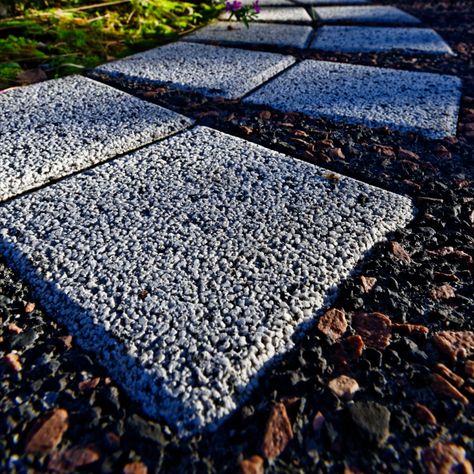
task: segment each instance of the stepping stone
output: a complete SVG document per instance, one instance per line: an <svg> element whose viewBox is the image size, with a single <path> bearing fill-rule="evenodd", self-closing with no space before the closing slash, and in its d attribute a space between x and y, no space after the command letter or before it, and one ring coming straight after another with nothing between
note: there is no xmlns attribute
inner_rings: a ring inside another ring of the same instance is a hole
<svg viewBox="0 0 474 474"><path fill-rule="evenodd" d="M440 138L456 134L457 121L461 92L461 80L453 76L414 72L321 61L306 60L296 65L246 98L245 102L270 106L279 110L305 113L310 116L328 118L336 122L362 124L373 127L387 126L400 131L417 132L431 138Z"/></svg>
<svg viewBox="0 0 474 474"><path fill-rule="evenodd" d="M101 65L94 70L96 73L108 75L111 79L118 80L134 81L148 84L165 85L177 89L194 91L207 96L220 96L230 99L239 98L257 87L295 62L293 57L272 53L249 51L239 49L219 47L208 45L184 42L173 43L131 56L125 59Z"/></svg>
<svg viewBox="0 0 474 474"><path fill-rule="evenodd" d="M276 356L292 348L294 336L314 320L315 313L334 298L334 287L347 277L361 257L385 235L412 220L413 210L409 199L342 176L336 184L325 170L214 130L198 127L0 206L0 251L32 288L36 297L50 314L66 325L84 349L93 351L113 376L150 416L163 416L184 435L220 421L243 401L257 381L257 373Z"/></svg>
<svg viewBox="0 0 474 474"><path fill-rule="evenodd" d="M263 7L260 13L255 18L256 23L257 22L286 23L300 23L311 24L313 21L311 17L308 13L305 8L296 6L294 7ZM224 12L219 18L223 20L228 20L229 14ZM237 21L234 17L230 21Z"/></svg>
<svg viewBox="0 0 474 474"><path fill-rule="evenodd" d="M71 76L67 78L43 82L26 87L9 90L0 95L0 121L2 125L0 148L0 201L10 198L18 194L43 185L51 181L75 172L174 133L192 124L191 120L164 108L143 101L108 86L80 76Z"/></svg>
<svg viewBox="0 0 474 474"><path fill-rule="evenodd" d="M201 29L183 39L186 41L203 42L216 42L224 44L237 45L255 45L300 48L304 48L308 41L309 37L313 30L310 26L271 24L259 24L251 23L248 28L243 25L219 22L208 26Z"/></svg>
<svg viewBox="0 0 474 474"><path fill-rule="evenodd" d="M371 2L368 0L296 0L294 1L298 4L307 5L348 5L367 4Z"/></svg>
<svg viewBox="0 0 474 474"><path fill-rule="evenodd" d="M323 26L318 30L317 34L310 47L316 50L336 52L384 52L398 50L407 53L442 54L454 54L451 49L433 29L419 28L366 27L350 26Z"/></svg>
<svg viewBox="0 0 474 474"><path fill-rule="evenodd" d="M314 11L321 21L325 23L339 22L350 23L366 23L389 24L417 24L421 22L415 17L397 8L389 6L336 6L332 7L315 7Z"/></svg>

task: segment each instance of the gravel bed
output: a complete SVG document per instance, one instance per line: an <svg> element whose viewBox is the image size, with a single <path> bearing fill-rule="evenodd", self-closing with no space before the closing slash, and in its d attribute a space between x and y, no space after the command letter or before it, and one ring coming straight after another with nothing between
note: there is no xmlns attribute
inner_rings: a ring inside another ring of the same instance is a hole
<svg viewBox="0 0 474 474"><path fill-rule="evenodd" d="M381 244L359 268L359 275L345 281L332 307L344 312L347 326L339 341L318 321L289 354L265 377L246 404L217 431L181 441L164 422L147 420L89 355L78 349L65 330L48 319L40 306L33 307L30 292L6 266L0 261L0 300L1 336L0 429L0 472L146 472L200 472L238 472L239 466L248 473L250 464L259 467L263 457L265 472L279 473L326 472L440 472L442 467L467 471L474 449L473 424L474 381L469 350L448 356L437 332L444 331L473 331L474 189L474 98L467 97L473 85L472 20L469 1L390 2L412 13L439 32L459 55L455 58L432 58L398 64L406 68L458 73L463 78L465 95L462 105L458 137L432 141L413 134L403 135L384 129L371 130L361 126L345 126L259 108L243 107L236 102L204 98L162 88L134 90L136 94L198 119L198 123L216 128L378 186L413 197L420 212L410 227L393 235L389 244ZM43 450L38 448L42 424L55 422L56 435ZM383 66L397 60L397 55L363 56ZM288 443L280 455L272 437L277 430ZM341 374L356 380L360 390L349 380L337 379ZM371 318L375 325L368 331L363 322ZM357 63L362 56L348 55L347 60ZM360 353L360 337L369 346ZM64 409L69 417L66 431Z"/></svg>

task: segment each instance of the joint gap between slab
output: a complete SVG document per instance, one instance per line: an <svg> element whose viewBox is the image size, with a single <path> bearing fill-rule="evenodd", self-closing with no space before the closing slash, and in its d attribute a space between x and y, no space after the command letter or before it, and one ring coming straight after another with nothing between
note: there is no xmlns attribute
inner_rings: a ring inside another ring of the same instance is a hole
<svg viewBox="0 0 474 474"><path fill-rule="evenodd" d="M295 56L292 57L296 60L292 64L276 74L255 88L245 94L239 98L239 103L242 104L243 100L260 89L264 86L268 84L272 81L291 69L298 64L304 60Z"/></svg>
<svg viewBox="0 0 474 474"><path fill-rule="evenodd" d="M45 183L14 195L0 202L0 205L4 205L13 201L18 198L29 195L40 190L56 184L70 178L97 168L129 154L146 148L162 141L180 134L180 133L185 132L194 128L196 124L196 119L192 124L174 132L172 132L158 139L114 156L102 161L60 177L52 179ZM137 99L143 100L134 95L133 95L128 92L97 80L95 82L106 85L113 89L128 93L128 94ZM148 101L143 101L147 103L152 103Z"/></svg>

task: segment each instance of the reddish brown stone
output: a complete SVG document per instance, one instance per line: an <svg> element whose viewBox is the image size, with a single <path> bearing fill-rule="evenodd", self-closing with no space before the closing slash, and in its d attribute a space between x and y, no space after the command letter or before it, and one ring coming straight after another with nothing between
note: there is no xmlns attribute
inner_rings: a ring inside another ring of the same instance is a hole
<svg viewBox="0 0 474 474"><path fill-rule="evenodd" d="M414 333L423 334L428 334L429 331L428 327L421 325L405 323L393 323L392 326L393 329L399 332L410 334Z"/></svg>
<svg viewBox="0 0 474 474"><path fill-rule="evenodd" d="M334 142L329 138L325 138L324 140L320 140L317 142L316 143L321 146L327 146L332 147L334 146Z"/></svg>
<svg viewBox="0 0 474 474"><path fill-rule="evenodd" d="M73 337L70 335L66 335L68 336L63 336L59 337L59 339L63 344L66 349L70 349L72 346Z"/></svg>
<svg viewBox="0 0 474 474"><path fill-rule="evenodd" d="M25 447L26 452L48 452L54 449L60 442L64 433L68 428L68 414L66 410L62 409L56 409L38 420L30 431L27 436L26 449Z"/></svg>
<svg viewBox="0 0 474 474"><path fill-rule="evenodd" d="M345 156L341 148L331 148L326 152L329 157L333 159L340 159L344 160L345 158Z"/></svg>
<svg viewBox="0 0 474 474"><path fill-rule="evenodd" d="M269 459L273 459L279 456L284 450L289 442L293 437L293 432L290 421L288 417L284 403L277 403L272 409L267 423L262 446L262 451L265 457Z"/></svg>
<svg viewBox="0 0 474 474"><path fill-rule="evenodd" d="M337 396L340 398L343 398L347 400L351 400L355 394L360 388L356 380L352 378L345 375L340 376L331 380L328 385L329 389Z"/></svg>
<svg viewBox="0 0 474 474"><path fill-rule="evenodd" d="M474 332L470 331L444 331L436 333L433 337L433 340L437 347L451 358L452 362L460 359L465 359L474 353Z"/></svg>
<svg viewBox="0 0 474 474"><path fill-rule="evenodd" d="M10 323L9 325L8 323L7 330L10 332L15 334L19 334L24 331L17 325L14 323Z"/></svg>
<svg viewBox="0 0 474 474"><path fill-rule="evenodd" d="M35 303L33 302L27 302L24 308L24 312L27 313L32 313L34 311L35 307Z"/></svg>
<svg viewBox="0 0 474 474"><path fill-rule="evenodd" d="M461 261L469 265L473 263L473 259L470 255L463 251L450 246L446 247L443 247L433 251L428 251L430 254L443 257L448 256L453 259Z"/></svg>
<svg viewBox="0 0 474 474"><path fill-rule="evenodd" d="M239 128L246 136L251 135L254 131L251 127L243 125L240 125Z"/></svg>
<svg viewBox="0 0 474 474"><path fill-rule="evenodd" d="M323 315L320 318L317 326L318 330L335 341L336 341L344 334L347 329L347 322L344 311L334 308L332 308Z"/></svg>
<svg viewBox="0 0 474 474"><path fill-rule="evenodd" d="M474 399L474 387L469 386L465 386L467 387L464 387L464 390L470 397Z"/></svg>
<svg viewBox="0 0 474 474"><path fill-rule="evenodd" d="M381 350L388 346L390 344L392 323L389 317L379 312L375 312L371 313L357 313L352 316L352 324L355 330L361 337L365 345L366 346Z"/></svg>
<svg viewBox="0 0 474 474"><path fill-rule="evenodd" d="M418 420L423 423L432 425L436 425L437 423L436 417L433 414L426 406L418 403L416 403L415 406L415 415Z"/></svg>
<svg viewBox="0 0 474 474"><path fill-rule="evenodd" d="M432 384L431 385L434 392L457 400L466 405L469 403L468 399L455 387L439 374L432 374L431 377Z"/></svg>
<svg viewBox="0 0 474 474"><path fill-rule="evenodd" d="M360 357L361 356L365 346L362 337L358 335L351 335L353 336L349 336L345 339L347 348L351 357L351 358L356 359Z"/></svg>
<svg viewBox="0 0 474 474"><path fill-rule="evenodd" d="M359 278L361 284L362 290L363 288L364 293L369 293L375 285L377 281L377 279L373 277L368 277L361 275Z"/></svg>
<svg viewBox="0 0 474 474"><path fill-rule="evenodd" d="M296 136L301 137L309 137L309 134L303 130L296 129L298 130L294 130L293 134Z"/></svg>
<svg viewBox="0 0 474 474"><path fill-rule="evenodd" d="M240 462L240 474L264 474L264 459L257 455L255 455Z"/></svg>
<svg viewBox="0 0 474 474"><path fill-rule="evenodd" d="M406 179L402 181L405 185L411 188L415 191L418 192L421 190L421 185L411 180Z"/></svg>
<svg viewBox="0 0 474 474"><path fill-rule="evenodd" d="M86 391L95 389L100 382L100 379L101 378L97 377L95 378L82 381L78 384L78 387L80 391Z"/></svg>
<svg viewBox="0 0 474 474"><path fill-rule="evenodd" d="M77 468L91 464L99 460L100 458L100 453L95 447L84 447L86 448L76 447L67 450L61 453L54 454L51 458L48 464L48 470L58 473L68 473Z"/></svg>
<svg viewBox="0 0 474 474"><path fill-rule="evenodd" d="M268 120L272 118L272 114L271 112L267 110L264 110L259 113L259 116L261 119Z"/></svg>
<svg viewBox="0 0 474 474"><path fill-rule="evenodd" d="M471 185L471 181L466 179L458 179L454 181L458 189L462 189Z"/></svg>
<svg viewBox="0 0 474 474"><path fill-rule="evenodd" d="M22 365L18 354L14 353L7 353L4 358L4 362L13 370L16 372L20 372L22 369Z"/></svg>
<svg viewBox="0 0 474 474"><path fill-rule="evenodd" d="M443 145L441 144L437 144L433 149L436 156L440 158L447 159L451 159L452 156L450 151Z"/></svg>
<svg viewBox="0 0 474 474"><path fill-rule="evenodd" d="M384 156L392 158L396 156L395 152L393 148L389 146L379 145L374 145L374 151Z"/></svg>
<svg viewBox="0 0 474 474"><path fill-rule="evenodd" d="M472 474L472 466L466 458L466 454L463 448L451 443L438 442L433 446L425 449L422 454L423 461L427 470L427 474L452 474L457 473Z"/></svg>
<svg viewBox="0 0 474 474"><path fill-rule="evenodd" d="M407 251L396 241L392 241L388 244L390 245L390 250L392 253L394 255L400 260L408 264L411 263L411 258Z"/></svg>
<svg viewBox="0 0 474 474"><path fill-rule="evenodd" d="M316 432L320 430L323 426L325 422L325 418L321 412L319 411L318 411L313 419L312 426L313 430Z"/></svg>
<svg viewBox="0 0 474 474"><path fill-rule="evenodd" d="M123 469L123 474L147 474L148 470L147 466L143 463L139 461L137 461L126 464Z"/></svg>
<svg viewBox="0 0 474 474"><path fill-rule="evenodd" d="M445 284L438 287L433 288L430 292L430 296L433 300L438 301L443 301L451 299L455 297L456 295L454 290L449 284Z"/></svg>
<svg viewBox="0 0 474 474"><path fill-rule="evenodd" d="M401 148L400 148L398 152L398 156L400 159L407 160L418 160L420 159L419 155L414 152Z"/></svg>
<svg viewBox="0 0 474 474"><path fill-rule="evenodd" d="M474 378L474 360L469 360L465 362L464 369L465 374L470 378Z"/></svg>
<svg viewBox="0 0 474 474"><path fill-rule="evenodd" d="M437 364L436 365L436 370L442 375L449 380L457 387L461 387L464 383L464 379L456 374L446 366L443 364L439 363Z"/></svg>

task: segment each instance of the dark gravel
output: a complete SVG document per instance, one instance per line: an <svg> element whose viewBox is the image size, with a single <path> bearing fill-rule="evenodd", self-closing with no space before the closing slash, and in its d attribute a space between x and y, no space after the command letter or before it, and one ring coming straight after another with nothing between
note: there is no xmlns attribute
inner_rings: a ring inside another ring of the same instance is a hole
<svg viewBox="0 0 474 474"><path fill-rule="evenodd" d="M198 118L199 122L393 191L410 195L420 210L410 227L390 237L409 255L394 251L398 246L380 243L358 269L358 274L344 283L333 306L343 310L350 325L339 343L318 331L316 326L301 337L296 348L267 374L246 404L215 433L207 433L181 442L166 424L143 418L138 407L132 403L94 361L94 357L81 351L67 336L67 332L49 319L39 305L31 312L28 290L0 259L0 410L0 472L121 472L126 464L139 460L152 472L238 472L240 461L262 453L262 444L270 412L277 402L285 403L295 435L281 455L271 462L265 461L265 473L332 472L432 472L434 454L427 450L438 442L451 443L466 450L470 462L474 462L474 379L465 372L463 360L454 361L439 350L432 337L437 331L473 331L474 287L473 278L474 234L474 133L468 124L474 123L473 74L473 13L470 1L455 0L414 2L402 0L395 2L380 2L400 5L439 31L457 52L465 48L456 58L427 59L422 62L402 63L402 67L456 73L463 79L465 87L458 138L432 141L413 134L403 135L383 129L336 125L329 122L257 108L242 107L238 102L213 101L164 89L144 90L132 84L120 84L124 88L131 87L135 94ZM358 357L352 314L382 312L394 323L424 325L430 332L410 331L404 326L392 329L390 344L384 348L367 348ZM26 453L35 420L57 408L68 410L69 426L57 447L47 454ZM471 401L467 404L434 390L432 374L440 373L439 362L464 379L460 392ZM361 387L352 401L340 399L328 389L328 382L343 373L355 379ZM355 63L369 61L386 66L400 65L400 55L363 56L353 55L346 58ZM86 465L72 461L71 448L89 449L99 455L90 457ZM376 278L375 287L365 292L359 275ZM447 299L437 289L449 284L455 295ZM11 355L17 353L22 370L14 370ZM57 462L58 454L67 452L69 464ZM312 422L319 411L325 419L321 425ZM440 251L452 246L450 253Z"/></svg>

